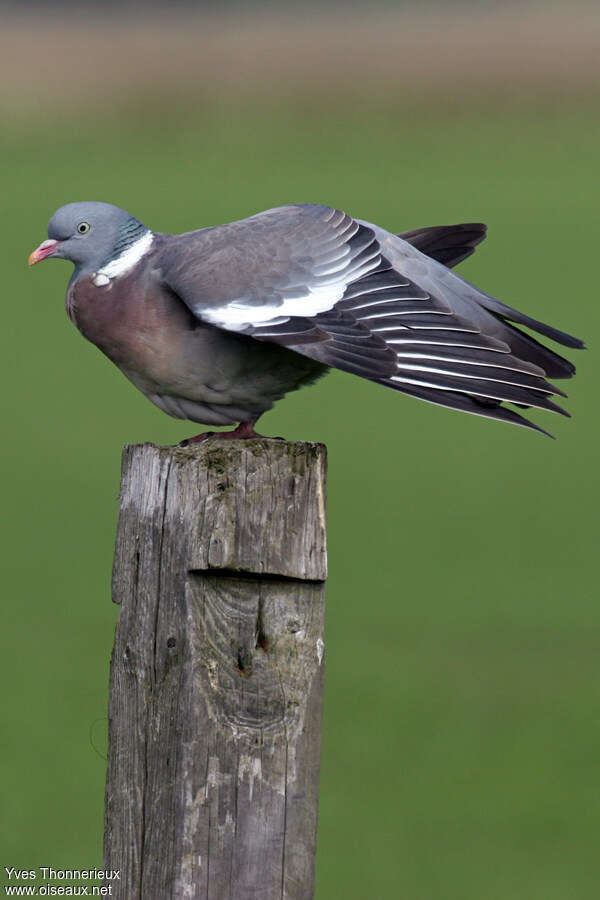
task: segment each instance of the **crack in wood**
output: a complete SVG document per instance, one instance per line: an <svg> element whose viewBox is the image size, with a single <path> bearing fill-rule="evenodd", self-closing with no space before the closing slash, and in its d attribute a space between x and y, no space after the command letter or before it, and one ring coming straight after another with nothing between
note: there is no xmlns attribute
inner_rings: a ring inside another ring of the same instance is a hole
<svg viewBox="0 0 600 900"><path fill-rule="evenodd" d="M190 575L206 575L243 580L249 580L262 582L266 581L283 582L295 582L321 584L325 583L326 578L306 578L266 572L227 568L215 566L203 569L189 569Z"/></svg>

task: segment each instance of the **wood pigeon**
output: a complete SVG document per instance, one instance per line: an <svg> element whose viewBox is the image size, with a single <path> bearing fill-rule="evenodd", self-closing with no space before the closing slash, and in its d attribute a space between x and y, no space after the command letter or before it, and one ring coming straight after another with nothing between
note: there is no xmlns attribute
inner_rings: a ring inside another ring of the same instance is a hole
<svg viewBox="0 0 600 900"><path fill-rule="evenodd" d="M546 380L572 377L575 366L512 324L518 323L573 349L584 347L578 339L529 317L470 284L450 269L472 253L487 231L482 223L422 228L397 235L331 207L313 204L286 205L231 223L175 235L153 232L125 210L102 202L75 202L61 207L49 221L48 238L29 257L30 266L46 258L68 259L76 265L65 298L68 315L83 335L99 347L152 402L171 416L209 425L240 424L224 437L254 438L257 418L288 392L313 382L334 367L431 403L544 431L504 404L568 413L551 401L552 394L567 395Z"/></svg>

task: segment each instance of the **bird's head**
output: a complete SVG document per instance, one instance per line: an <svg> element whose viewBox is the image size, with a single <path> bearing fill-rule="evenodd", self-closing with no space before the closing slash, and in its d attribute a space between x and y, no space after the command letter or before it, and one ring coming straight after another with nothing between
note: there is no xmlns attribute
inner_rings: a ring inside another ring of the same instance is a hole
<svg viewBox="0 0 600 900"><path fill-rule="evenodd" d="M48 240L43 241L30 255L27 263L31 266L47 258L65 259L74 263L77 271L88 272L96 271L125 251L148 230L145 226L129 213L113 205L101 202L89 201L69 203L56 211L50 220L48 227Z"/></svg>

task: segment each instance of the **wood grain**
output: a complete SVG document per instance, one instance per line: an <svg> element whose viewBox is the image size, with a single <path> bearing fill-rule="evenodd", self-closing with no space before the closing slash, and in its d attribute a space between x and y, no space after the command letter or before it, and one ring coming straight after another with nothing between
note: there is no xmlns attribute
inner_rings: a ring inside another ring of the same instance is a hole
<svg viewBox="0 0 600 900"><path fill-rule="evenodd" d="M105 868L121 870L121 882L111 882L118 898L305 899L313 896L324 661L323 631L326 567L325 493L326 454L323 445L266 440L208 442L188 448L159 448L149 444L125 447L113 579L113 599L122 605L111 663L108 764L105 823Z"/></svg>

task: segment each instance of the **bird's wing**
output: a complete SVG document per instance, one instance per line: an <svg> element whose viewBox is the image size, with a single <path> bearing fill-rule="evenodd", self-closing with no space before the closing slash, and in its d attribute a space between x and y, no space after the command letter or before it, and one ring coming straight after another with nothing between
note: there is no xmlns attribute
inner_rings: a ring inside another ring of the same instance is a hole
<svg viewBox="0 0 600 900"><path fill-rule="evenodd" d="M376 233L390 234L337 210L317 205L297 205L271 210L240 222L174 237L164 245L159 264L164 284L182 299L198 319L219 328L249 335L258 340L278 343L315 360L438 404L537 428L514 412L501 406L502 402L563 412L549 397L563 392L546 382L544 369L526 355L513 354L510 342L489 332L469 312L468 303L458 313L448 297L430 287L434 280L406 276L400 257L391 263ZM404 240L388 235L422 259L428 259ZM491 322L498 322L491 313L484 312Z"/></svg>
<svg viewBox="0 0 600 900"><path fill-rule="evenodd" d="M465 223L453 225L425 227L401 233L397 236L409 243L425 255L429 256L448 267L453 267L474 253L476 246L485 239L487 232L487 226L482 223Z"/></svg>

